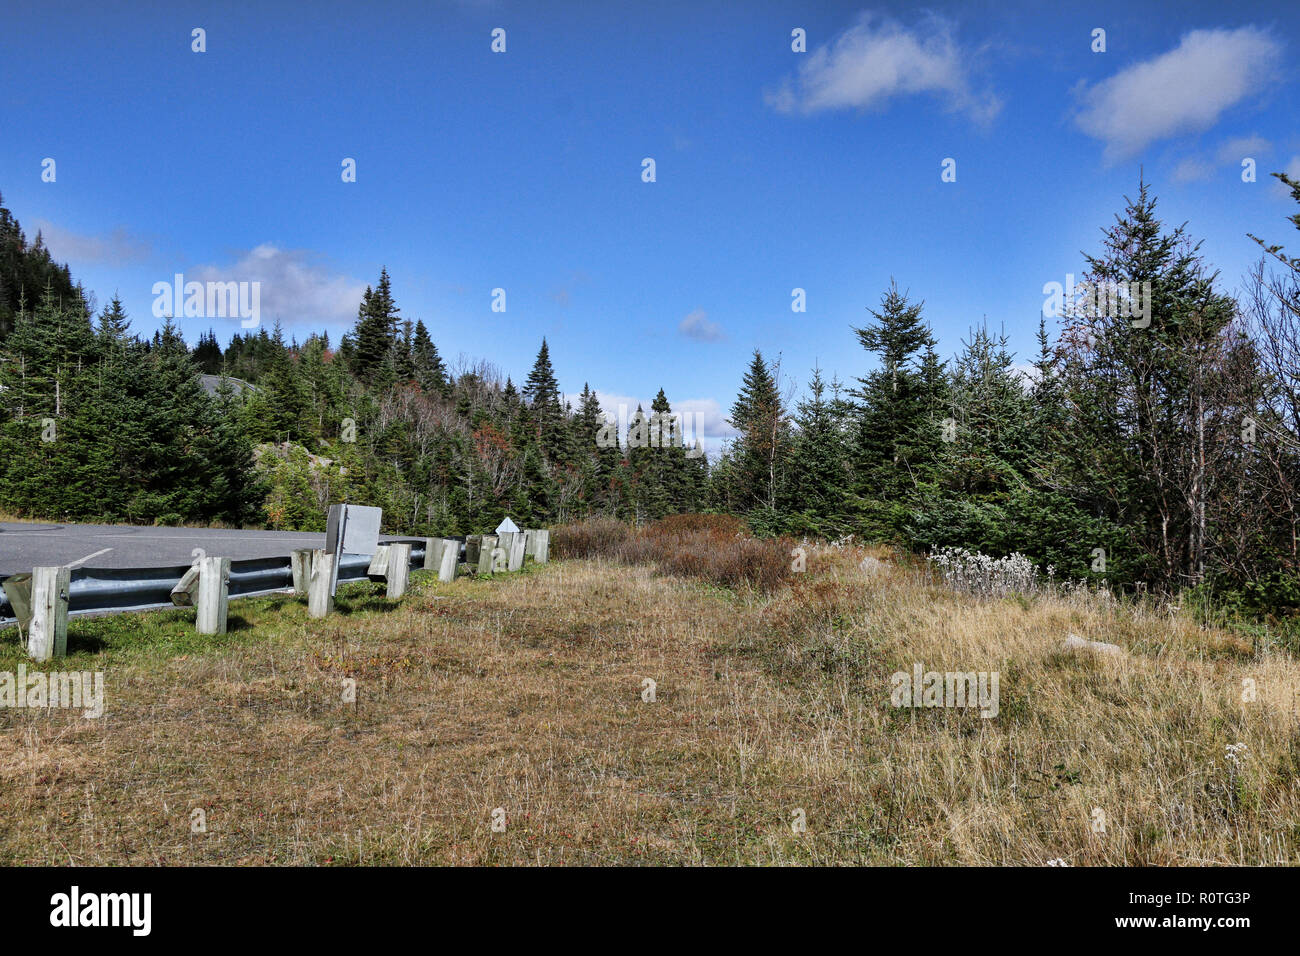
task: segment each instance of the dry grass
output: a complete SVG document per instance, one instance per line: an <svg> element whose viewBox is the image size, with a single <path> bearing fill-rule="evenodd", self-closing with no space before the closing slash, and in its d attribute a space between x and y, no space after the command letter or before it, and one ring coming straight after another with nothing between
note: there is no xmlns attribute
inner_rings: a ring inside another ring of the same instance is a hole
<svg viewBox="0 0 1300 956"><path fill-rule="evenodd" d="M722 590L692 580L603 560L561 562L493 580L419 581L401 608L387 608L361 585L340 602L344 613L316 623L292 600L238 602L233 608L249 625L221 639L196 640L185 613L114 618L112 635L93 637L90 622L73 622L75 653L64 667L106 670L107 714L97 721L59 712L0 711L0 862L11 863L876 864L1208 864L1295 863L1300 852L1300 739L1295 708L1300 669L1294 659L1176 618L1061 599L981 601L933 587L878 548L883 567L864 573L859 550L811 552L807 573L773 594ZM891 708L889 676L917 661L934 670L999 670L1000 714L987 720L968 710ZM1069 631L1126 648L1119 660L1063 654L1058 643ZM339 699L344 676L357 680L357 707ZM1224 757L1227 744L1248 745L1238 770ZM207 812L207 833L190 833L190 812ZM0 656L0 670L13 670L19 657L11 642ZM1258 701L1241 703L1243 678L1258 682ZM657 681L656 702L642 701L644 679ZM506 832L492 832L491 813L505 810ZM1106 813L1106 832L1093 832L1094 807ZM797 808L806 814L806 833L789 826Z"/></svg>

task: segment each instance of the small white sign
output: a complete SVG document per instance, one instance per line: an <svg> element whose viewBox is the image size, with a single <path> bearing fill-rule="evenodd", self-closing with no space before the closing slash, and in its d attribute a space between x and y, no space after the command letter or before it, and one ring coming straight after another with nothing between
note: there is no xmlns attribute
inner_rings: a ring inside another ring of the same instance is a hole
<svg viewBox="0 0 1300 956"><path fill-rule="evenodd" d="M506 517L501 524L497 527L496 532L499 535L505 533L516 533L520 530L510 518Z"/></svg>

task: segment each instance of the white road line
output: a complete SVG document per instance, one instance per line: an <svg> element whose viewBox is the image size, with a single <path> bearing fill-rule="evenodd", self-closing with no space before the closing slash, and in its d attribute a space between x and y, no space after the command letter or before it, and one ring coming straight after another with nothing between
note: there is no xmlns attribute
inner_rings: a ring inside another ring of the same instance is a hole
<svg viewBox="0 0 1300 956"><path fill-rule="evenodd" d="M63 567L69 569L73 568L91 559L99 556L113 550L113 548L106 548L88 555L82 558L64 565Z"/></svg>

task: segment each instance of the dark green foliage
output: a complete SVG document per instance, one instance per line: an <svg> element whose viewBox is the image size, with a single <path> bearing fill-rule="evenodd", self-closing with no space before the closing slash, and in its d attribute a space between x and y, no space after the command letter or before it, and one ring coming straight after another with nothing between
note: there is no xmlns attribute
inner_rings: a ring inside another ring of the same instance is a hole
<svg viewBox="0 0 1300 956"><path fill-rule="evenodd" d="M55 308L70 307L85 298L80 287L74 284L67 266L54 263L39 232L33 242L28 243L19 223L4 206L0 196L0 344L12 330L17 314L25 308L31 310L40 299L48 300Z"/></svg>
<svg viewBox="0 0 1300 956"><path fill-rule="evenodd" d="M1001 334L976 325L949 362L941 359L921 307L891 282L858 335L867 368L847 394L815 368L800 401L782 395L780 367L754 351L729 414L738 435L712 464L686 446L688 431L662 389L632 416L622 441L586 382L574 408L564 400L546 339L521 387L485 362L449 372L424 321L402 320L386 269L362 297L356 324L334 350L325 334L287 342L280 328L234 333L224 351L210 329L191 352L170 322L142 342L116 296L96 317L69 275L0 208L0 509L34 517L246 524L321 531L329 504L343 500L381 506L388 531L429 536L486 532L508 515L523 527L601 519L656 529L618 542L617 548L652 549L674 568L696 559L670 555L669 536L691 537L702 508L739 517L758 534L890 539L916 549L958 545L998 557L1017 550L1060 577L1218 596L1243 611L1289 613L1300 603L1300 397L1300 263L1272 244L1262 251L1284 271L1258 293L1263 314L1249 332L1181 229L1165 229L1144 183L1087 262L1089 281L1151 282L1151 326L1135 329L1126 317L1078 313L1067 316L1055 341L1041 320L1037 355L1024 372ZM783 580L789 548L728 548L726 562ZM216 397L204 392L199 373L223 377ZM725 538L729 519L715 514L708 533ZM602 523L581 540L604 541L612 524ZM1254 443L1241 438L1247 418L1259 427ZM717 580L745 579L719 566Z"/></svg>

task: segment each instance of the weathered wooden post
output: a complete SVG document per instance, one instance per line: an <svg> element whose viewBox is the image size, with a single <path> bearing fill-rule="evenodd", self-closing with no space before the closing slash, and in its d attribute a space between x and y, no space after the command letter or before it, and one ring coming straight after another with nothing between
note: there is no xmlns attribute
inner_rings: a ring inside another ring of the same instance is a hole
<svg viewBox="0 0 1300 956"><path fill-rule="evenodd" d="M443 545L443 539L439 538L424 538L425 543L423 570L439 570Z"/></svg>
<svg viewBox="0 0 1300 956"><path fill-rule="evenodd" d="M439 582L449 582L454 580L458 566L459 550L459 542L453 539L443 539L443 545L438 573Z"/></svg>
<svg viewBox="0 0 1300 956"><path fill-rule="evenodd" d="M199 634L221 634L227 631L228 592L231 558L203 557L194 563L171 590L169 599L178 607L196 606L196 629Z"/></svg>
<svg viewBox="0 0 1300 956"><path fill-rule="evenodd" d="M35 661L45 661L66 655L70 570L62 567L38 567L33 569L31 584L31 619L28 631L28 653Z"/></svg>
<svg viewBox="0 0 1300 956"><path fill-rule="evenodd" d="M502 532L498 531L498 546L503 552L506 558L507 568L509 562L509 558L513 550L514 541L521 536L518 532Z"/></svg>
<svg viewBox="0 0 1300 956"><path fill-rule="evenodd" d="M398 600L405 594L408 585L412 547L411 543L395 543L388 546L388 561L386 570L387 590L386 595L388 600Z"/></svg>
<svg viewBox="0 0 1300 956"><path fill-rule="evenodd" d="M386 580L390 557L390 545L378 545L367 570L367 576L373 581Z"/></svg>
<svg viewBox="0 0 1300 956"><path fill-rule="evenodd" d="M490 574L494 572L493 559L493 552L497 547L498 539L496 535L482 535L480 539L479 559L477 563L477 573L482 574Z"/></svg>
<svg viewBox="0 0 1300 956"><path fill-rule="evenodd" d="M325 618L332 610L333 596L331 589L334 566L337 556L323 550L314 550L312 554L308 596L308 613L311 618Z"/></svg>
<svg viewBox="0 0 1300 956"><path fill-rule="evenodd" d="M536 563L545 563L548 561L549 549L549 530L538 530L531 532L532 536L530 553Z"/></svg>
<svg viewBox="0 0 1300 956"><path fill-rule="evenodd" d="M227 629L228 597L231 559L227 557L207 557L200 559L196 603L196 629L199 634L208 635L225 634Z"/></svg>
<svg viewBox="0 0 1300 956"><path fill-rule="evenodd" d="M468 535L466 539L466 563L470 566L471 570L477 568L480 558L482 535Z"/></svg>
<svg viewBox="0 0 1300 956"><path fill-rule="evenodd" d="M526 542L525 536L521 533L516 533L511 538L508 552L508 571L517 571L522 568L524 561Z"/></svg>
<svg viewBox="0 0 1300 956"><path fill-rule="evenodd" d="M302 549L291 552L291 566L294 592L296 596L306 596L308 592L308 585L311 569L311 556L313 552L311 549Z"/></svg>
<svg viewBox="0 0 1300 956"><path fill-rule="evenodd" d="M31 597L32 573L24 572L6 578L0 588L8 599L14 616L17 620L22 643L25 648L31 621Z"/></svg>

